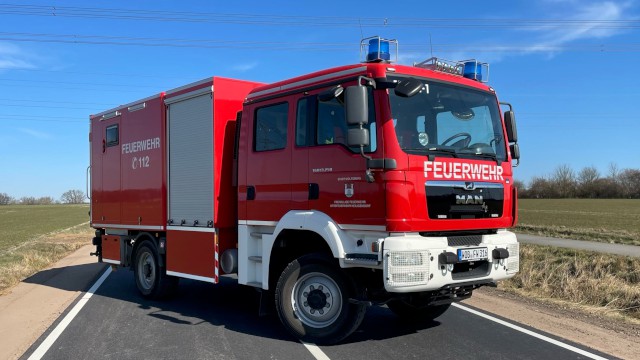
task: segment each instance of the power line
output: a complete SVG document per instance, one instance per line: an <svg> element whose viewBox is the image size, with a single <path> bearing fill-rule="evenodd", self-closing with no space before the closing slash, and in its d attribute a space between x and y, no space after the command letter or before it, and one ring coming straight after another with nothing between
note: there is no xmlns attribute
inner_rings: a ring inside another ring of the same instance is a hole
<svg viewBox="0 0 640 360"><path fill-rule="evenodd" d="M344 27L375 27L379 26L408 27L453 28L546 28L594 26L600 29L635 29L640 27L640 20L632 19L607 20L597 19L540 19L532 18L492 19L470 18L395 18L318 16L295 15L279 15L236 13L189 12L146 9L106 8L55 6L19 4L0 4L0 14L32 16L65 17L99 19L137 20L163 22L180 22L278 26L321 26Z"/></svg>
<svg viewBox="0 0 640 360"><path fill-rule="evenodd" d="M115 36L68 34L30 33L0 32L0 40L19 42L54 43L151 47L167 47L190 48L268 50L315 51L340 50L355 49L354 43L319 42L279 42L239 41L215 39L198 39L147 37ZM546 45L523 45L485 44L479 45L475 43L472 45L456 43L439 43L433 44L436 52L456 52L461 50L482 53L513 51L569 51L592 52L640 52L640 43L606 43L584 44ZM407 43L402 45L404 49L422 50L427 48L426 44Z"/></svg>

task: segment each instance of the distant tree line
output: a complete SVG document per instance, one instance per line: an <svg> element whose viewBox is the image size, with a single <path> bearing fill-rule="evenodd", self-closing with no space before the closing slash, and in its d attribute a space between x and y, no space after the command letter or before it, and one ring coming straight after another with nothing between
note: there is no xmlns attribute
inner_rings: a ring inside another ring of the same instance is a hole
<svg viewBox="0 0 640 360"><path fill-rule="evenodd" d="M550 175L533 177L527 184L521 181L515 181L519 197L524 198L631 198L636 199L640 198L640 169L621 169L613 162L609 167L609 172L607 176L603 176L595 167L591 166L576 172L568 165L560 165Z"/></svg>
<svg viewBox="0 0 640 360"><path fill-rule="evenodd" d="M62 203L67 204L80 204L85 202L85 193L80 190L69 190L62 194L61 198L58 200L50 196L40 197L25 196L20 198L15 198L5 193L0 193L0 205L11 205L15 204L24 205L43 205L58 204Z"/></svg>

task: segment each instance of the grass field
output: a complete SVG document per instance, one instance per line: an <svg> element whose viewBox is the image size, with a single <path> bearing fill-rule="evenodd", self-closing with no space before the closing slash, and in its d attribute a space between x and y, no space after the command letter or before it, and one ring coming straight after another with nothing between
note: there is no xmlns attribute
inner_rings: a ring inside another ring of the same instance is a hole
<svg viewBox="0 0 640 360"><path fill-rule="evenodd" d="M640 200L614 199L519 199L519 220L516 231L549 236L635 245L640 245Z"/></svg>
<svg viewBox="0 0 640 360"><path fill-rule="evenodd" d="M89 244L93 233L88 225L88 205L8 205L0 207L0 294L23 279L45 268L83 245Z"/></svg>

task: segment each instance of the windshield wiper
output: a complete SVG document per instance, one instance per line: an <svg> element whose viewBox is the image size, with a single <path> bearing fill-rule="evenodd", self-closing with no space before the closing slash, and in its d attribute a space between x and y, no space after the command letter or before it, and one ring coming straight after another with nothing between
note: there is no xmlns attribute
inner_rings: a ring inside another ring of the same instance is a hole
<svg viewBox="0 0 640 360"><path fill-rule="evenodd" d="M457 151L458 154L471 155L478 157L486 158L491 159L497 162L498 166L502 162L498 159L496 154L494 153L479 153L474 151L470 151L470 149L465 150L467 151L463 150Z"/></svg>

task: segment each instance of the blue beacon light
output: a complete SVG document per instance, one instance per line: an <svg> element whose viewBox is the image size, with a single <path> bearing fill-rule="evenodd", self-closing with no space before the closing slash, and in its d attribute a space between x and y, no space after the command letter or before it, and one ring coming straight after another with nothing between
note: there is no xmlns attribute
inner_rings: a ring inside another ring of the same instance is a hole
<svg viewBox="0 0 640 360"><path fill-rule="evenodd" d="M482 65L476 61L468 61L464 63L463 75L464 77L482 82Z"/></svg>
<svg viewBox="0 0 640 360"><path fill-rule="evenodd" d="M365 59L369 62L380 61L389 61L390 59L389 45L389 41L378 38L374 38L369 40L368 49L368 53Z"/></svg>

